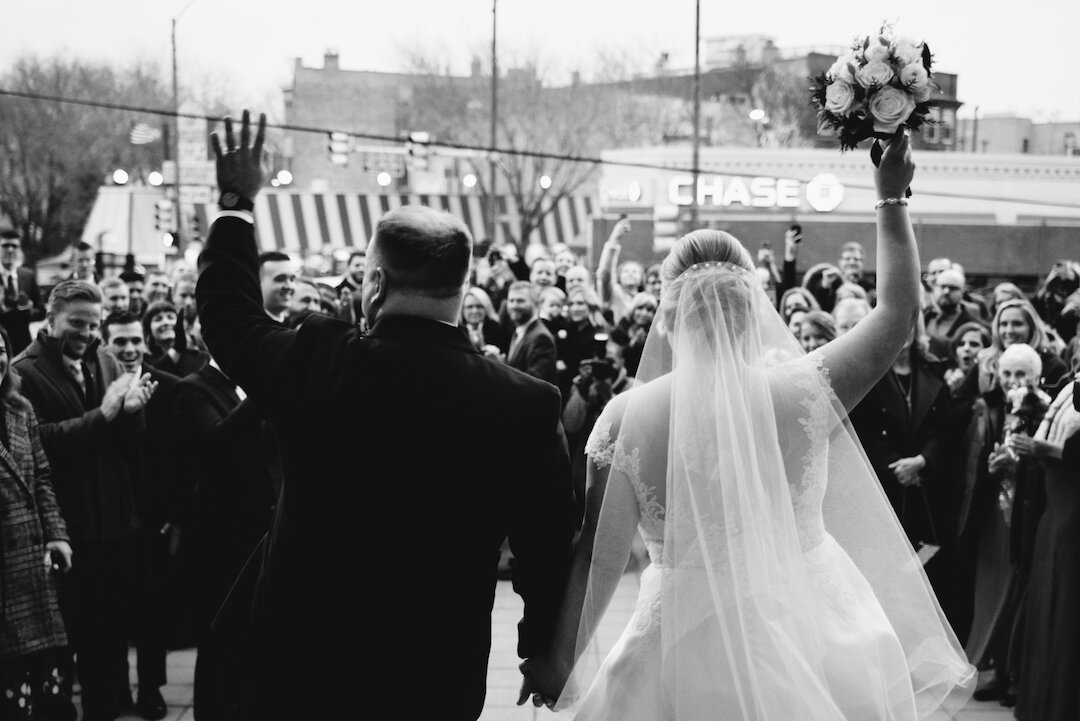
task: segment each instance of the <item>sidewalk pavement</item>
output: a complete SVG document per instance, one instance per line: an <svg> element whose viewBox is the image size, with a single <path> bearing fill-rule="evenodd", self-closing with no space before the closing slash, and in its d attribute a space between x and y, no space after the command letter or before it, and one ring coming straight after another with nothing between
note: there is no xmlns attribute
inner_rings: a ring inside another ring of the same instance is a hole
<svg viewBox="0 0 1080 721"><path fill-rule="evenodd" d="M498 581L492 616L492 645L488 676L488 691L485 709L479 721L544 721L555 718L545 709L537 709L529 703L521 707L515 705L519 693L521 677L517 667L520 660L516 655L516 626L522 611L521 599L513 592L510 581ZM192 708L195 649L171 651L167 659L168 684L161 690L169 709L166 721L192 721L195 717ZM610 606L600 631L601 642L611 645L632 613L637 591L637 578L635 574L626 574ZM955 717L957 721L1013 721L1012 712L995 702L981 703L971 702ZM130 653L131 681L134 693L137 682L135 653L133 649ZM133 711L119 718L123 721L140 721ZM943 717L932 721L945 721Z"/></svg>

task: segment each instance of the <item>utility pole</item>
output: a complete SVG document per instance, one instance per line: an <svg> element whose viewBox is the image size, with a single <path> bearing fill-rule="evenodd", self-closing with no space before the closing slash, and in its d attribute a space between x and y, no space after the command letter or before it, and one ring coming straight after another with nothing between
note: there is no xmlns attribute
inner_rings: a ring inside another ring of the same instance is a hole
<svg viewBox="0 0 1080 721"><path fill-rule="evenodd" d="M497 93L498 75L497 52L497 0L492 0L492 53L491 106L490 148L495 149L497 141ZM495 198L497 178L497 163L495 157L493 153L489 157L489 182L487 215L485 219L486 231L489 242L494 243L495 235Z"/></svg>
<svg viewBox="0 0 1080 721"><path fill-rule="evenodd" d="M179 156L179 109L178 76L176 33L177 18L172 18L171 25L172 73L172 86L174 122L174 131L172 139L172 152L175 169L174 180L177 227L177 244L181 249L186 247L184 228L184 214L181 210L181 164Z"/></svg>
<svg viewBox="0 0 1080 721"><path fill-rule="evenodd" d="M693 127L692 150L692 201L690 205L691 228L697 228L699 219L698 189L700 158L700 114L701 110L700 95L700 47L701 43L700 26L700 0L696 0L695 19L695 62L693 86Z"/></svg>

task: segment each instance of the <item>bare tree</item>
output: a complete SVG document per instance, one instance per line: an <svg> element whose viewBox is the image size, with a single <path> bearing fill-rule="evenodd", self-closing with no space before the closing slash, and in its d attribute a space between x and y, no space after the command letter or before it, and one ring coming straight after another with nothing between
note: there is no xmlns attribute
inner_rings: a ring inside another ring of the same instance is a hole
<svg viewBox="0 0 1080 721"><path fill-rule="evenodd" d="M164 121L159 116L38 99L0 95L0 211L25 235L28 260L57 253L79 239L98 189L113 168L123 167L136 174L159 166L164 156L164 142L133 146L129 141L130 126L139 121L160 127ZM57 57L50 58L24 57L0 78L2 88L22 93L151 108L169 107L171 97L157 68L143 63L127 70Z"/></svg>
<svg viewBox="0 0 1080 721"><path fill-rule="evenodd" d="M497 156L498 179L514 203L520 220L517 230L520 239L527 240L563 198L573 195L594 177L598 164L574 159L597 156L602 149L661 140L667 106L653 98L639 98L609 83L583 83L576 72L569 83L557 84L549 82L535 60L501 74L498 81L497 148L508 151ZM451 75L445 62L415 54L409 61L410 71L418 75L405 121L410 129L431 131L437 140L486 147L490 144L491 76L479 71L486 66L475 60L473 74L467 77ZM482 197L489 203L492 190L488 176L489 156L470 158ZM609 75L615 71L609 62L603 71Z"/></svg>

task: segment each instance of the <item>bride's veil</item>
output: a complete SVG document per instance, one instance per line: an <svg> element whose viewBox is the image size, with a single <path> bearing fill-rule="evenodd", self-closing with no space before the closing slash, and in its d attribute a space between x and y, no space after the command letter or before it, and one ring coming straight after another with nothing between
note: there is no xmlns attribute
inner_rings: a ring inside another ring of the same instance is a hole
<svg viewBox="0 0 1080 721"><path fill-rule="evenodd" d="M596 424L615 441L604 458L589 460L590 493L604 493L599 513L586 520L595 533L573 675L556 707L575 711L636 698L657 705L658 718L784 720L925 718L938 708L966 703L973 673L830 385L822 354L805 355L756 280L748 253L731 237L715 231L697 231L698 240L719 240L737 250L718 261L700 253L673 269L669 258L659 310L647 340L634 389L614 398ZM615 638L597 632L612 589L626 567L633 528L639 522L654 562L641 576L643 600L631 621L641 633L631 633L618 663L599 669Z"/></svg>

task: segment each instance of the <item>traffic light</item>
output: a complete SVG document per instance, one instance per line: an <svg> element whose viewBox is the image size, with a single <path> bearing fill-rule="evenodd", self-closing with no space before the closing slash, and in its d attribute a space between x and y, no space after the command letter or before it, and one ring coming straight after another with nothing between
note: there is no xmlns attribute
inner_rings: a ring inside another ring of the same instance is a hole
<svg viewBox="0 0 1080 721"><path fill-rule="evenodd" d="M416 131L410 133L409 140L406 144L407 154L409 169L423 171L428 169L431 137L429 132L424 131Z"/></svg>
<svg viewBox="0 0 1080 721"><path fill-rule="evenodd" d="M199 214L197 212L191 216L191 221L190 225L191 229L191 237L196 240L201 240L202 236L201 225Z"/></svg>
<svg viewBox="0 0 1080 721"><path fill-rule="evenodd" d="M679 217L680 206L672 205L656 205L653 210L653 251L659 253L666 253L680 236Z"/></svg>
<svg viewBox="0 0 1080 721"><path fill-rule="evenodd" d="M349 159L349 155L352 150L352 141L351 137L348 133L340 132L331 132L329 135L329 142L328 146L330 162L335 165L342 166L348 165Z"/></svg>
<svg viewBox="0 0 1080 721"><path fill-rule="evenodd" d="M176 216L173 201L168 199L162 199L155 202L155 229L161 231L170 232L176 230Z"/></svg>

